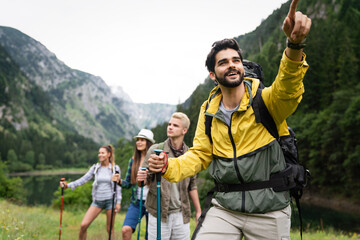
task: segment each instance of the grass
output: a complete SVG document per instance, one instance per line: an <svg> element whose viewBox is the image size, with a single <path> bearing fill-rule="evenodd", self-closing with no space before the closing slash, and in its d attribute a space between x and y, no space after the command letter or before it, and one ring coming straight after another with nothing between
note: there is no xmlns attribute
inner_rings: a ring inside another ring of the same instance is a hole
<svg viewBox="0 0 360 240"><path fill-rule="evenodd" d="M5 240L24 240L57 239L59 235L60 210L42 206L30 207L16 205L4 200L0 200L0 239ZM77 239L80 223L85 212L83 211L69 212L64 206L63 217L62 232L61 239L70 240ZM360 235L355 233L350 235L343 234L330 229L325 229L325 231L312 231L303 233L303 240L339 240L360 239ZM87 239L92 240L104 240L108 239L105 228L106 219L105 218L105 213L101 213L94 221L88 229ZM115 224L115 240L121 239L121 228L125 215L125 211L121 211L116 217ZM300 240L300 236L298 231L291 231L291 240ZM145 223L143 220L142 224L141 239L144 239L145 231ZM195 225L194 218L191 221L191 232L193 232ZM132 239L136 239L137 235L137 230L133 235Z"/></svg>

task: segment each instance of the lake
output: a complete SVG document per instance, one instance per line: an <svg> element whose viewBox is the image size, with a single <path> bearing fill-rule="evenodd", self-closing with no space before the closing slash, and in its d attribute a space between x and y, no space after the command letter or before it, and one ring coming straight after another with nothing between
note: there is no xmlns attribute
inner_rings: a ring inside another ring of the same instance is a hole
<svg viewBox="0 0 360 240"><path fill-rule="evenodd" d="M63 174L61 175L48 175L26 176L19 176L23 180L24 190L25 190L24 194L26 199L26 203L31 206L36 205L45 205L49 206L54 198L54 193L59 187L59 182L62 177L64 177L68 183L68 179L75 180L79 178L84 174Z"/></svg>

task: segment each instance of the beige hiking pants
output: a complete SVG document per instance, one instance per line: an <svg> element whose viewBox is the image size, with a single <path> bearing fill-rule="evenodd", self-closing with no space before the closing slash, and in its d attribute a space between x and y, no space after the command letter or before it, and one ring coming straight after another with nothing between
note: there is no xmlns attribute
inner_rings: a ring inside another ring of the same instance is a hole
<svg viewBox="0 0 360 240"><path fill-rule="evenodd" d="M161 222L161 240L190 240L190 223L184 224L183 219L183 218L181 210L180 212L170 213L167 217L167 221L165 222ZM149 212L148 234L148 239L151 240L156 240L157 238L157 218L152 215Z"/></svg>
<svg viewBox="0 0 360 240"><path fill-rule="evenodd" d="M239 240L244 238L246 240L290 240L291 210L290 205L281 210L270 212L263 214L249 214L232 211L223 208L214 198L212 201L213 207L211 207L206 215L204 222L197 235L196 240Z"/></svg>

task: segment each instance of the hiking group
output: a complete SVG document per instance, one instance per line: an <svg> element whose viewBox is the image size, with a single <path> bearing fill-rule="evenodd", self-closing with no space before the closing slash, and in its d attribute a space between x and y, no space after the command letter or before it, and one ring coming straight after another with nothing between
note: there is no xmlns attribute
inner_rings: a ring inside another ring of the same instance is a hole
<svg viewBox="0 0 360 240"><path fill-rule="evenodd" d="M93 201L81 224L79 239L85 239L87 227L103 209L107 209L107 231L113 236L113 222L111 216L111 205L116 204L115 212L120 211L121 187L132 189L131 200L122 229L123 239L130 239L142 217L146 215L146 239L190 239L190 198L193 203L196 213L197 226L191 238L200 240L237 239L257 240L262 239L290 239L291 213L290 204L294 186L303 182L299 178L304 177L304 173L297 169L284 155L280 139L290 135L286 120L296 109L302 98L304 91L303 79L308 68L304 51L306 37L311 27L311 19L295 9L299 0L293 0L282 28L287 39L277 75L271 86L264 87L256 75L247 74L245 63L238 43L233 39L225 39L214 43L206 59L206 64L210 78L217 84L201 107L192 147L188 148L183 141L185 135L189 128L190 122L185 114L177 112L172 115L167 127L167 139L161 143L155 144L151 130L142 129L137 136L133 156L130 160L125 180L115 172L120 170L113 160L113 149L109 146L102 146L99 151L99 163L93 165L85 176L67 185L64 181L61 186L74 188L84 183L94 176L93 193ZM203 210L201 211L196 183L196 174L208 167L216 186L208 194ZM270 121L274 126L275 132L267 125Z"/></svg>

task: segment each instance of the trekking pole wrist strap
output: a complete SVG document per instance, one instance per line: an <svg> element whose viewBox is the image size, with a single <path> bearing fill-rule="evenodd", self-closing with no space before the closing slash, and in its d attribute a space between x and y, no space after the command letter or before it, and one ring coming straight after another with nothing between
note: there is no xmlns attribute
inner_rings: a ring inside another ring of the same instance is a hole
<svg viewBox="0 0 360 240"><path fill-rule="evenodd" d="M168 161L168 156L166 152L164 152L166 159L165 163L161 171L161 174L164 175L167 169Z"/></svg>

